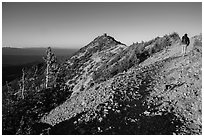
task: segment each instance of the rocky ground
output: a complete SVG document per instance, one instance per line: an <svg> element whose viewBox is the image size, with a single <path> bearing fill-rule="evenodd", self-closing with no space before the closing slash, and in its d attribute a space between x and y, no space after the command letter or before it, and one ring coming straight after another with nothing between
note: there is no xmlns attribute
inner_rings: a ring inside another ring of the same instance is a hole
<svg viewBox="0 0 204 137"><path fill-rule="evenodd" d="M181 45L177 42L153 54L137 65L129 66L130 68L123 72L119 72L108 79L104 81L94 83L91 87L73 96L62 104L51 111L48 115L44 115L40 122L51 125L49 128L45 129L42 134L171 134L202 134L202 100L201 95L202 81L202 35L191 38L191 43L188 48L186 56L181 56Z"/></svg>

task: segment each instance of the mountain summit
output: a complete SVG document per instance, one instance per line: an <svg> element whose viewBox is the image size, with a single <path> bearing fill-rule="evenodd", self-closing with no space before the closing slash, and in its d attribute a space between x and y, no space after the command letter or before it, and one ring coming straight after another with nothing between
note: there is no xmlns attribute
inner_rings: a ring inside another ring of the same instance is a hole
<svg viewBox="0 0 204 137"><path fill-rule="evenodd" d="M103 51L113 48L115 48L121 45L126 46L126 45L114 39L114 38L110 36L109 37L106 33L102 35L97 37L91 42L87 45L82 48L77 52L76 53L75 55L80 54L80 57L82 53L86 54L87 55L92 53L93 55L95 52L99 52L103 50Z"/></svg>
<svg viewBox="0 0 204 137"><path fill-rule="evenodd" d="M94 84L94 78L95 74L98 70L100 68L109 61L112 57L120 54L120 52L124 50L127 46L121 42L117 41L112 37L106 34L103 35L96 38L86 46L82 48L71 57L71 59L66 62L67 83L66 84L72 87L73 92L72 96L75 93L77 93L82 91Z"/></svg>

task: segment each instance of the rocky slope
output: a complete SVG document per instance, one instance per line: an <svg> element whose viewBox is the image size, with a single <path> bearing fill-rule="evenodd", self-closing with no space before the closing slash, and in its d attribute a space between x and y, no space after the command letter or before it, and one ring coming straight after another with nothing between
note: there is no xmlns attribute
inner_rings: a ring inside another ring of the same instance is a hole
<svg viewBox="0 0 204 137"><path fill-rule="evenodd" d="M86 56L87 62L83 59L78 62L79 66L75 67L82 73L74 77L75 84L73 84L73 90L75 94L61 105L52 110L49 114L44 116L40 121L52 125L49 129L46 134L201 134L202 125L201 104L201 73L202 37L201 35L193 37L186 56L181 56L180 37L175 33L162 37L158 37L150 41L143 43L135 43L127 48L120 43L116 45L114 40L112 46L106 45L103 50L98 49L88 53L83 51L88 51L95 41L102 39L106 41L111 39L104 35L95 39L92 43L80 50L72 59ZM111 52L120 49L117 53ZM71 85L70 80L66 83ZM105 55L106 59L101 59ZM80 90L83 84L83 90ZM68 63L72 64L70 60Z"/></svg>
<svg viewBox="0 0 204 137"><path fill-rule="evenodd" d="M112 37L105 34L96 38L90 43L86 46L82 48L72 56L70 60L67 61L65 65L66 67L66 78L67 83L66 84L72 88L73 92L72 96L73 96L82 91L87 90L91 85L92 87L95 83L94 78L95 72L97 72L99 68L100 68L114 56L120 54L121 51L126 48L126 45L121 43L122 42L117 41Z"/></svg>

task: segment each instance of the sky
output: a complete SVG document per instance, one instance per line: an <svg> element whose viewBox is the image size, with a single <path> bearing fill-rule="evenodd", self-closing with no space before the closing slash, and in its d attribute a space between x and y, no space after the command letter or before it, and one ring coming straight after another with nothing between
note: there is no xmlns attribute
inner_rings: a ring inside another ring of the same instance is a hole
<svg viewBox="0 0 204 137"><path fill-rule="evenodd" d="M170 3L147 2L143 3L136 2L128 3L121 2L115 3L101 3L97 2L93 3L90 2L86 3L72 3L68 2L64 3L60 2L51 3L51 2L42 3L26 2L28 3L19 2L15 3L9 2L2 2L2 45L12 47L48 47L46 46L65 48L80 48L88 44L95 38L106 33L125 44L130 45L134 42L148 41L158 36L162 36L176 31L181 37L184 33L188 33L189 37L202 33L202 3L198 2L190 3L191 2L180 3L176 2Z"/></svg>

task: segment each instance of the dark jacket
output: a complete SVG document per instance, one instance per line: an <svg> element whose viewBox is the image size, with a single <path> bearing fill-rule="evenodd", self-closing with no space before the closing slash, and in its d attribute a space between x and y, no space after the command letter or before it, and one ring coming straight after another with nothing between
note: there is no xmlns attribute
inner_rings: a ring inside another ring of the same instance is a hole
<svg viewBox="0 0 204 137"><path fill-rule="evenodd" d="M185 34L182 38L182 44L186 44L188 46L190 44L190 40L189 39Z"/></svg>

